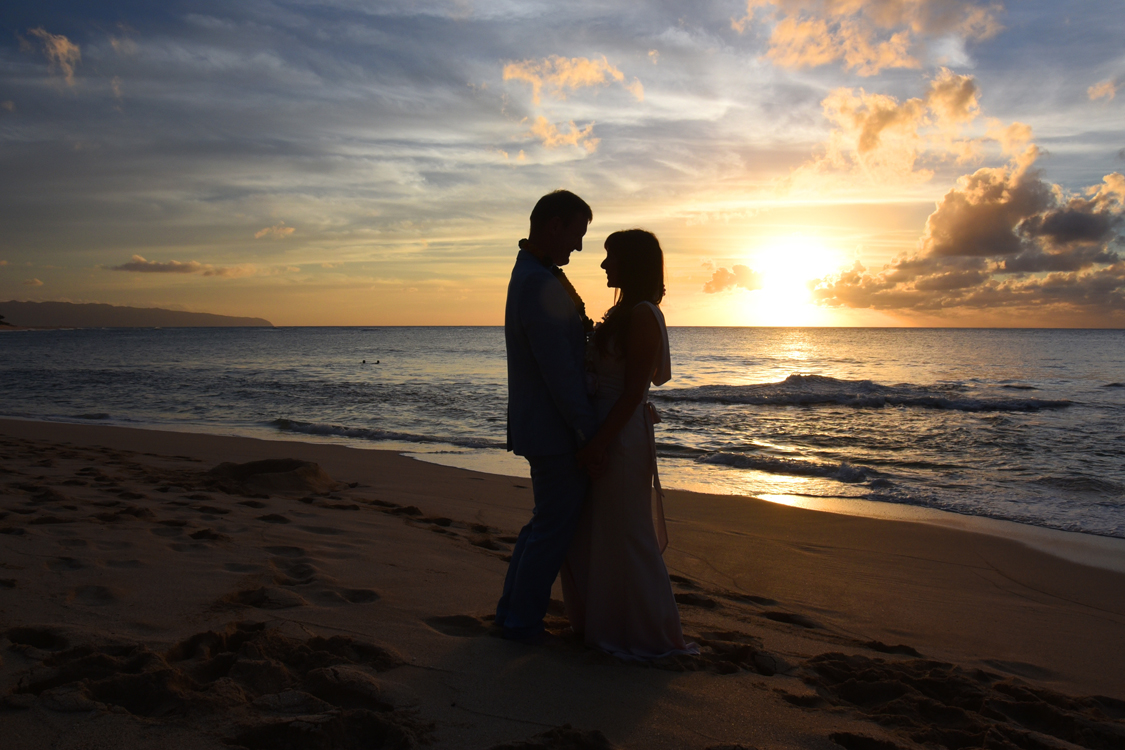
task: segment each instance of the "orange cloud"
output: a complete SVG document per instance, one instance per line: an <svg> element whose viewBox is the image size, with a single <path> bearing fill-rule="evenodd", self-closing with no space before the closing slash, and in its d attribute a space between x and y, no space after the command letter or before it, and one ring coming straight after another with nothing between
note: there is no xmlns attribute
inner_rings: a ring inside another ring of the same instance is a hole
<svg viewBox="0 0 1125 750"><path fill-rule="evenodd" d="M731 27L741 33L756 23L771 25L771 32L767 57L784 68L814 67L840 61L846 68L864 76L874 75L887 68L916 68L920 66L914 51L926 38L952 34L973 40L987 39L1002 30L997 18L1002 9L1000 3L981 4L972 0L747 0L745 16L731 19Z"/></svg>
<svg viewBox="0 0 1125 750"><path fill-rule="evenodd" d="M27 31L31 35L39 38L50 65L50 70L61 72L68 85L73 85L75 68L80 61L81 57L80 49L65 36L52 34L40 27Z"/></svg>
<svg viewBox="0 0 1125 750"><path fill-rule="evenodd" d="M16 107L14 101L10 100L6 100L0 103L0 107L6 111L11 112L15 111Z"/></svg>
<svg viewBox="0 0 1125 750"><path fill-rule="evenodd" d="M503 80L525 81L532 86L532 102L539 106L544 89L555 99L565 99L568 92L587 87L607 85L615 81L622 84L639 102L644 99L643 86L638 79L626 85L624 74L603 56L600 60L583 58L566 58L558 56L553 56L540 60L528 60L506 64L503 69Z"/></svg>
<svg viewBox="0 0 1125 750"><path fill-rule="evenodd" d="M44 282L36 278L32 278L24 281L23 285L31 287L36 287L43 286Z"/></svg>
<svg viewBox="0 0 1125 750"><path fill-rule="evenodd" d="M722 267L715 269L710 280L704 284L703 289L705 293L711 294L738 288L742 288L749 291L757 290L762 288L762 279L760 274L743 265L733 265L730 271Z"/></svg>
<svg viewBox="0 0 1125 750"><path fill-rule="evenodd" d="M1106 80L1089 87L1087 92L1090 100L1092 101L1103 98L1107 100L1111 100L1115 97L1117 85L1115 81L1111 80Z"/></svg>
<svg viewBox="0 0 1125 750"><path fill-rule="evenodd" d="M824 114L833 127L823 153L795 171L789 181L795 184L836 172L864 174L876 181L923 181L932 178L932 170L918 168L917 164L922 157L941 159L953 158L960 163L978 156L980 140L961 137L961 129L979 115L979 90L972 76L959 75L943 68L930 82L923 96L901 101L889 95L869 93L862 89L841 88L833 91L821 102ZM1000 134L1014 141L1019 133L1015 130Z"/></svg>
<svg viewBox="0 0 1125 750"><path fill-rule="evenodd" d="M1045 182L1033 167L1040 153L1033 144L1004 167L979 169L960 178L928 217L917 254L901 256L877 273L865 273L862 267L821 279L812 294L822 306L931 311L962 309L1009 308L1020 310L1052 310L1125 316L1125 263L1114 245L1125 222L1125 176L1115 172L1105 176L1102 183L1072 195L1058 185Z"/></svg>
<svg viewBox="0 0 1125 750"><path fill-rule="evenodd" d="M581 146L591 153L595 151L600 139L592 137L594 122L589 123L585 128L579 129L572 120L569 124L569 132L561 132L557 125L548 121L545 117L540 116L531 127L531 133L540 139L546 148L555 148L568 145Z"/></svg>
<svg viewBox="0 0 1125 750"><path fill-rule="evenodd" d="M295 231L294 227L285 226L284 222L280 222L279 224L261 229L254 234L255 239L269 238L274 239L285 239L291 236Z"/></svg>
<svg viewBox="0 0 1125 750"><path fill-rule="evenodd" d="M1024 123L1015 122L1005 127L999 120L989 119L988 137L998 141L1005 155L1010 155L1023 150L1032 138L1032 128Z"/></svg>

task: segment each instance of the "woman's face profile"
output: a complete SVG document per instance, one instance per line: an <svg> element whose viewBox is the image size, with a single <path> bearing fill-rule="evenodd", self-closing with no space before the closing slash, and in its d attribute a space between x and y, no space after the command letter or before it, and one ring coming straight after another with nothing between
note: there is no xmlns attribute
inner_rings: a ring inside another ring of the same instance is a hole
<svg viewBox="0 0 1125 750"><path fill-rule="evenodd" d="M620 288L621 283L620 274L620 261L616 253L606 248L606 257L601 264L601 268L605 270L607 278L607 287Z"/></svg>

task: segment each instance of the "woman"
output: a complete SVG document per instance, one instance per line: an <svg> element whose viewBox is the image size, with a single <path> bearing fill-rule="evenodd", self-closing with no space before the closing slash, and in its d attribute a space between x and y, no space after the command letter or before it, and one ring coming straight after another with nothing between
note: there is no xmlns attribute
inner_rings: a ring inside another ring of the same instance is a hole
<svg viewBox="0 0 1125 750"><path fill-rule="evenodd" d="M664 295L662 251L655 235L641 229L614 232L605 241L607 285L618 289L615 302L594 333L593 366L598 384L594 405L603 426L578 456L581 463L602 468L595 475L580 525L562 572L565 605L573 629L584 636L586 644L623 658L652 659L677 653L699 653L695 644L685 643L669 578L661 556L666 540L656 464L653 424L656 411L646 402L649 384L664 384L671 374L666 326L658 305Z"/></svg>

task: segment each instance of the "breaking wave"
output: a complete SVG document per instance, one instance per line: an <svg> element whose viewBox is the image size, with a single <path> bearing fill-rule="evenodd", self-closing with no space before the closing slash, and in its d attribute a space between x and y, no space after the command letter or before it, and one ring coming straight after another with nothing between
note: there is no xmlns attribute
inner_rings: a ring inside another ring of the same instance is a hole
<svg viewBox="0 0 1125 750"><path fill-rule="evenodd" d="M1014 411L1025 412L1070 407L1071 401L1028 398L1001 398L963 396L960 386L920 386L909 384L887 386L868 380L843 380L825 376L793 374L781 382L752 385L719 385L680 389L667 389L654 393L652 397L667 401L778 406L798 405L802 406L835 405L862 408L899 406L972 412Z"/></svg>

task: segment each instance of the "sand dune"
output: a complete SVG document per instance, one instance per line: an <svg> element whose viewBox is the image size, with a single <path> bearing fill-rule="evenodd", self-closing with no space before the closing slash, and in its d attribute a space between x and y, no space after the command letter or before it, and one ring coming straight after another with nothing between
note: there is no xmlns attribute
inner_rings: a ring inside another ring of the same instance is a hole
<svg viewBox="0 0 1125 750"><path fill-rule="evenodd" d="M672 542L667 556L686 631L703 653L644 665L621 663L569 639L560 605L554 602L547 626L565 641L557 648L528 648L497 639L490 617L512 542L531 505L526 481L429 465L387 453L332 446L0 420L0 733L5 748L153 747L170 748L746 748L799 747L859 750L929 747L1118 748L1125 746L1125 656L1118 647L1125 632L1125 576L1056 559L1007 540L917 524L836 516L743 499L672 493L668 504Z"/></svg>

